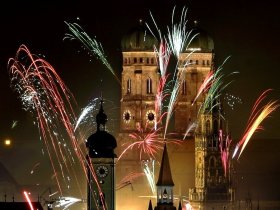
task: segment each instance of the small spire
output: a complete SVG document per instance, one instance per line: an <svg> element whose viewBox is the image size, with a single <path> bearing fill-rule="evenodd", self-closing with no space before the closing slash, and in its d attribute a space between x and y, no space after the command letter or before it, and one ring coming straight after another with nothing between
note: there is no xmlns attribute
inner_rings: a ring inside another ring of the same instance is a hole
<svg viewBox="0 0 280 210"><path fill-rule="evenodd" d="M108 119L106 114L104 113L103 104L103 99L102 94L101 92L100 107L99 112L96 116L97 130L100 131L100 127L102 124L104 129L105 129L105 125Z"/></svg>
<svg viewBox="0 0 280 210"><path fill-rule="evenodd" d="M179 202L178 210L182 210L181 199Z"/></svg>
<svg viewBox="0 0 280 210"><path fill-rule="evenodd" d="M148 210L153 210L151 199L150 199L149 203Z"/></svg>
<svg viewBox="0 0 280 210"><path fill-rule="evenodd" d="M164 146L164 150L163 152L161 164L160 171L158 179L157 186L174 186L174 181L173 183L172 175L170 167L168 154L166 144Z"/></svg>

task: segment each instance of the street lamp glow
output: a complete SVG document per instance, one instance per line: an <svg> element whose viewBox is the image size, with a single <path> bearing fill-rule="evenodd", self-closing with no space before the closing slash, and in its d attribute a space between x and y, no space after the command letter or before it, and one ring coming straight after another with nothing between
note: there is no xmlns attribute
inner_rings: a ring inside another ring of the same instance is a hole
<svg viewBox="0 0 280 210"><path fill-rule="evenodd" d="M11 144L11 140L10 139L6 139L4 142L5 146L10 146Z"/></svg>

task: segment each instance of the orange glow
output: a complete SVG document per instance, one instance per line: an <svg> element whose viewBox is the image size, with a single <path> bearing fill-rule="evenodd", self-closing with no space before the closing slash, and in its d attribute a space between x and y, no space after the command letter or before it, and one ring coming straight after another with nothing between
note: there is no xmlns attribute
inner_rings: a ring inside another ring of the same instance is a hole
<svg viewBox="0 0 280 210"><path fill-rule="evenodd" d="M10 139L6 139L4 142L5 146L10 146L11 144L11 140Z"/></svg>

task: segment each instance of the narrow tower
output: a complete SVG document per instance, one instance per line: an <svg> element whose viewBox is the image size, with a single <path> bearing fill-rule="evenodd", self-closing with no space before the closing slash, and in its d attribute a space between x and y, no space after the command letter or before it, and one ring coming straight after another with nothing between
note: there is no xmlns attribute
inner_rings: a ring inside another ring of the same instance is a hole
<svg viewBox="0 0 280 210"><path fill-rule="evenodd" d="M176 210L176 207L173 206L173 191L174 183L173 181L170 167L168 154L166 144L165 144L163 153L162 158L160 170L158 180L156 186L157 184L157 205L154 210Z"/></svg>
<svg viewBox="0 0 280 210"><path fill-rule="evenodd" d="M231 164L227 163L227 168L223 168L223 163L221 157L221 149L226 150L226 141L228 141L227 137L229 137L222 114L221 106L217 106L213 109L204 111L206 112L200 115L198 126L195 133L195 188L191 189L190 190L189 196L193 206L197 205L203 210L212 207L220 208L222 206L229 206L231 201L233 201L233 190L230 183L231 179L229 171L230 165Z"/></svg>
<svg viewBox="0 0 280 210"><path fill-rule="evenodd" d="M106 132L105 125L107 121L107 116L104 112L103 107L103 100L101 99L100 109L98 114L96 116L97 131L88 138L86 145L88 148L89 153L88 156L88 210L98 210L102 209L111 210L115 210L115 160L117 156L115 155L114 150L117 146L116 139L110 134ZM96 179L94 178L96 175Z"/></svg>

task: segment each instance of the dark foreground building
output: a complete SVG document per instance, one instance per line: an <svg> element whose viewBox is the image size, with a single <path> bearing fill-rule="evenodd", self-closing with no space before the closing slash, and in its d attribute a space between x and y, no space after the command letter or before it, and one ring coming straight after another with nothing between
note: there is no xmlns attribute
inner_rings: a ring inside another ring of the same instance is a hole
<svg viewBox="0 0 280 210"><path fill-rule="evenodd" d="M30 207L28 203L26 202L0 202L0 209L3 210L30 210ZM38 202L32 202L32 207L33 205L34 210L43 210L43 209L42 205Z"/></svg>

